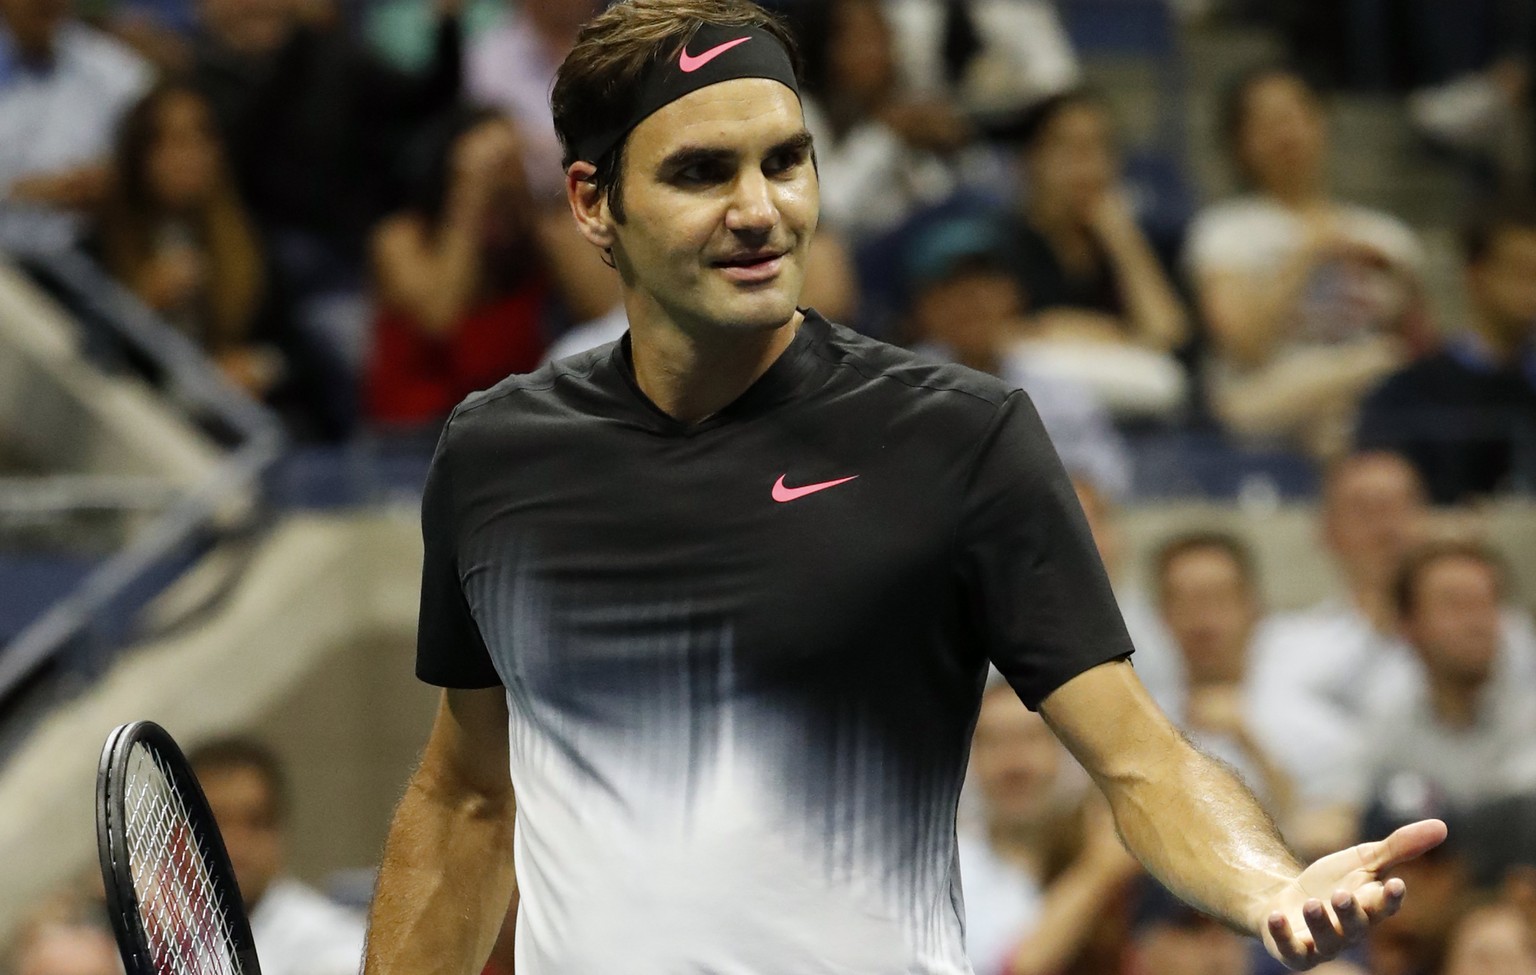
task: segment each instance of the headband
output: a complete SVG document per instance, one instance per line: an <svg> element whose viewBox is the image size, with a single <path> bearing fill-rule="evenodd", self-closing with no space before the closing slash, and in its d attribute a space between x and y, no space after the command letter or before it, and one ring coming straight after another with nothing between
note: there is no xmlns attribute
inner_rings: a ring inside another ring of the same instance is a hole
<svg viewBox="0 0 1536 975"><path fill-rule="evenodd" d="M789 88L799 97L799 87L789 54L780 41L768 31L752 26L732 27L706 23L701 25L675 57L652 62L637 83L640 94L630 115L619 124L587 136L576 148L577 158L595 164L646 118L667 105L695 91L721 82L743 78L762 78L777 81Z"/></svg>

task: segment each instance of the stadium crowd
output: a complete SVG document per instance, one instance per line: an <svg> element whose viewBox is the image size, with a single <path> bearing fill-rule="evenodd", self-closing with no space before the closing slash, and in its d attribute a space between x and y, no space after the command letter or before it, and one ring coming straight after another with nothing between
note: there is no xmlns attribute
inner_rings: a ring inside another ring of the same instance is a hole
<svg viewBox="0 0 1536 975"><path fill-rule="evenodd" d="M1002 377L1029 391L1073 476L1137 648L1135 665L1154 696L1199 745L1238 768L1298 851L1317 854L1432 814L1452 824L1446 846L1399 869L1411 888L1404 911L1331 975L1536 975L1536 628L1496 541L1463 530L1471 505L1536 491L1536 212L1528 163L1536 25L1528 3L1167 1L1181 17L1243 19L1289 46L1291 59L1252 66L1219 92L1215 142L1239 191L1154 221L1131 181L1128 143L1110 97L1090 87L1062 17L1075 0L779 0L801 35L824 209L803 303L868 333ZM547 96L557 65L601 0L385 0L358 8L311 0L0 0L0 241L85 251L168 325L195 340L230 383L275 407L298 443L430 433L466 393L624 333L615 278L571 223ZM1261 975L1275 970L1255 945L1170 899L1125 854L1087 779L1043 725L1000 681L986 690L976 731L960 848L971 956L978 975ZM1318 476L1316 537L1342 582L1331 598L1299 611L1271 612L1248 541L1214 527L1164 539L1144 580L1126 566L1121 512L1150 489L1137 474L1140 444L1174 434L1215 437L1228 449L1279 449ZM361 921L286 875L282 770L257 743L230 740L196 754L254 914L266 975L355 972ZM1464 317L1441 321L1420 227L1343 197L1330 180L1330 91L1394 92L1431 157L1465 175L1460 262ZM12 951L15 975L94 975L118 970L87 890L41 907ZM508 936L486 972L512 972Z"/></svg>

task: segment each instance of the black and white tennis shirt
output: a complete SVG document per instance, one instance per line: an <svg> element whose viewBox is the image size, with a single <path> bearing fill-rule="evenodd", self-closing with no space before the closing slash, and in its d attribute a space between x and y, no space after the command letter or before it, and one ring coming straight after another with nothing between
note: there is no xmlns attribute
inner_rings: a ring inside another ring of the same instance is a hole
<svg viewBox="0 0 1536 975"><path fill-rule="evenodd" d="M626 338L470 396L453 414L437 450L424 501L425 559L417 675L445 687L505 687L510 709L511 776L517 800L518 972L537 975L958 975L969 972L955 844L956 806L988 661L995 663L1031 707L1078 673L1132 650L1073 490L1026 396L972 370L922 361L808 312L789 348L736 402L700 424L682 424L658 410L635 385Z"/></svg>

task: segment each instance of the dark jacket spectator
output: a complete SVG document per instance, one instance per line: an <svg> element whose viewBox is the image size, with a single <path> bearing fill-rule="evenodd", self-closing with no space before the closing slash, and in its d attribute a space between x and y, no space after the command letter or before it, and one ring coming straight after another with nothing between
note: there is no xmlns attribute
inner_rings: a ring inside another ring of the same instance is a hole
<svg viewBox="0 0 1536 975"><path fill-rule="evenodd" d="M1466 235L1466 279L1471 321L1443 350L1388 377L1363 403L1357 437L1361 447L1392 450L1406 456L1418 469L1435 503L1451 504L1504 490L1536 491L1536 203L1526 200L1502 202L1470 226Z"/></svg>

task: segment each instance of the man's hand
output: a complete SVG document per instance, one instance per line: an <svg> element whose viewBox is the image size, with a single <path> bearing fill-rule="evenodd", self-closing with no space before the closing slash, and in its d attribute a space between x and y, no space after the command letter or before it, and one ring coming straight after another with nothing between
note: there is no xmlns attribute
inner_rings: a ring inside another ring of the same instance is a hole
<svg viewBox="0 0 1536 975"><path fill-rule="evenodd" d="M1396 913L1407 891L1402 879L1381 879L1395 865L1419 857L1440 844L1447 836L1447 826L1439 820L1425 820L1400 828L1383 841L1363 843L1317 860L1271 899L1262 918L1262 938L1271 955L1294 970L1308 970L1340 953L1346 947L1362 939L1369 928Z"/></svg>

